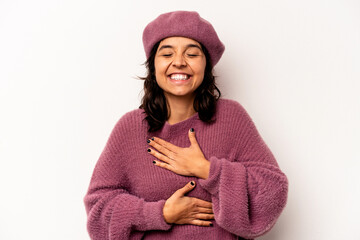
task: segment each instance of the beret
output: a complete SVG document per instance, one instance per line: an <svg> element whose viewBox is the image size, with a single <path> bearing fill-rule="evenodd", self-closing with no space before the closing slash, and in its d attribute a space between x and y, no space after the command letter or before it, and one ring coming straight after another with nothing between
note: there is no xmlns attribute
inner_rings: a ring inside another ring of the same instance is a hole
<svg viewBox="0 0 360 240"><path fill-rule="evenodd" d="M146 57L149 58L151 50L156 43L168 37L175 37L173 36L186 37L195 40L203 45L209 53L212 65L215 66L220 59L225 49L224 44L220 40L215 30L211 24L200 16L196 11L175 11L174 12L170 12L159 15L156 19L150 22L145 28L143 32L143 38L142 38L145 51Z"/></svg>

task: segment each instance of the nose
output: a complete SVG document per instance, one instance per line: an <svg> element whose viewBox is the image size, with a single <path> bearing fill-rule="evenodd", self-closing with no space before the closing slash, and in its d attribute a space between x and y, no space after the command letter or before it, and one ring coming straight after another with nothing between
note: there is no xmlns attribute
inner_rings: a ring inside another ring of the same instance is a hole
<svg viewBox="0 0 360 240"><path fill-rule="evenodd" d="M172 61L173 66L178 67L176 68L180 68L186 66L186 62L184 58L183 54L175 54L173 62Z"/></svg>

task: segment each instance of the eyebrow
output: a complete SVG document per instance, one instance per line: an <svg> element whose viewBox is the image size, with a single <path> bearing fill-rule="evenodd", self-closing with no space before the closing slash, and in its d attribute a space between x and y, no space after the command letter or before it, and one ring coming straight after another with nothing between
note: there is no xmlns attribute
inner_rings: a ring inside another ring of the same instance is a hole
<svg viewBox="0 0 360 240"><path fill-rule="evenodd" d="M201 47L195 44L189 44L185 46L187 47L185 48L189 48L194 47L200 49L202 51ZM171 45L163 45L159 48L158 52L159 51L166 48L173 48L173 46Z"/></svg>

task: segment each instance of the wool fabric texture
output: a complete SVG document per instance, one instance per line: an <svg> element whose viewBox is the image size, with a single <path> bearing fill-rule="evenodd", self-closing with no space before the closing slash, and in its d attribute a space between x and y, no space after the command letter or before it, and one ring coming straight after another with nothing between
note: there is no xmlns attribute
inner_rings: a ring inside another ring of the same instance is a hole
<svg viewBox="0 0 360 240"><path fill-rule="evenodd" d="M141 108L128 112L117 122L95 167L87 194L84 199L88 218L88 231L92 240L147 239L220 239L224 240L235 239L239 236L245 239L251 239L264 234L272 228L286 204L288 188L288 182L286 177L279 167L273 155L263 140L245 109L236 101L225 99L218 99L215 117L215 123L209 124L201 121L197 113L184 121L171 125L167 121L162 128L156 132L149 134L144 112ZM149 147L147 140L156 136L180 147L190 147L188 132L190 128L194 128L197 141L205 156L210 162L210 170L208 179L200 179L193 177L181 176L153 164L154 157L146 151ZM192 225L173 225L165 223L162 212L165 201L175 192L191 181L195 181L198 185L186 195L212 202L215 219L212 227L204 227Z"/></svg>
<svg viewBox="0 0 360 240"><path fill-rule="evenodd" d="M225 49L225 47L219 38L215 30L211 24L200 16L196 11L176 11L162 14L146 26L143 32L143 43L147 59L149 58L151 50L156 43L165 38L177 36L190 38L203 44L209 53L212 65L215 66L220 59Z"/></svg>

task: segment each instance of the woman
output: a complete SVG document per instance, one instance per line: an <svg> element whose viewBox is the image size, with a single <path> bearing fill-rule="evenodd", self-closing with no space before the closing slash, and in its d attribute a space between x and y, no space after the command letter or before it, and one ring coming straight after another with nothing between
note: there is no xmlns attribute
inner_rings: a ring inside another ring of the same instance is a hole
<svg viewBox="0 0 360 240"><path fill-rule="evenodd" d="M288 186L286 177L279 168L272 154L257 131L251 119L240 104L232 100L220 99L220 92L215 85L212 69L223 53L224 47L210 23L200 17L196 12L177 11L163 14L149 24L144 30L143 39L147 60L148 75L144 80L144 95L140 108L127 113L118 122L112 132L94 170L88 192L84 199L88 216L88 229L91 239L235 239L239 237L249 239L259 236L270 230L286 204Z"/></svg>

